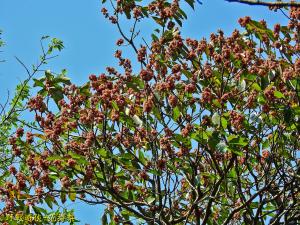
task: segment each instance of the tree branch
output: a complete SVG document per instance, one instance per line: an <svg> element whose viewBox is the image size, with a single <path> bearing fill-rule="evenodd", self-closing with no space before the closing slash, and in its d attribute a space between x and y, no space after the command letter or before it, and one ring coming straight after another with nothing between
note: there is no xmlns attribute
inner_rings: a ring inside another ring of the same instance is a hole
<svg viewBox="0 0 300 225"><path fill-rule="evenodd" d="M257 5L266 6L270 6L287 7L285 6L292 7L290 6L296 7L300 7L300 2L292 1L288 2L276 1L270 2L258 0L226 0L224 1L231 2L235 2L242 3L250 5Z"/></svg>

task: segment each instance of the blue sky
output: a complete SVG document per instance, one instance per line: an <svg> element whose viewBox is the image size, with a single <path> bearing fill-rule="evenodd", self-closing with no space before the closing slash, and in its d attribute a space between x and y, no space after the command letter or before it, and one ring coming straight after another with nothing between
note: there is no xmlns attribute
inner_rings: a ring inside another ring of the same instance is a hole
<svg viewBox="0 0 300 225"><path fill-rule="evenodd" d="M28 0L24 1L16 0L0 0L0 29L4 31L3 38L7 45L2 50L5 52L0 53L0 59L5 59L6 62L0 64L0 97L1 103L5 98L8 89L12 94L15 86L21 80L26 79L26 74L23 68L14 58L16 56L22 60L28 67L36 63L41 52L39 42L40 38L45 35L58 38L64 41L65 45L65 49L61 52L59 57L51 61L45 68L57 72L64 68L68 70L68 76L71 77L73 82L77 84L82 84L87 81L89 74L93 73L98 74L105 71L106 66L116 65L117 61L112 57L116 49L115 43L119 36L116 28L106 21L100 12L101 4L100 0L47 0ZM239 27L237 23L238 18L248 15L255 19L266 19L270 24L281 23L286 20L280 12L271 12L264 7L257 7L233 3L229 3L222 0L203 0L203 5L196 4L195 11L187 8L188 21L185 22L182 34L197 39L204 37L208 37L211 32L214 32L221 28L228 34L232 32L234 28ZM76 217L82 221L80 224L100 224L101 206L87 206L83 204L77 203L74 204ZM142 34L148 41L153 24L145 22L139 25ZM130 55L132 55L131 49L121 49ZM125 21L125 28L129 24Z"/></svg>

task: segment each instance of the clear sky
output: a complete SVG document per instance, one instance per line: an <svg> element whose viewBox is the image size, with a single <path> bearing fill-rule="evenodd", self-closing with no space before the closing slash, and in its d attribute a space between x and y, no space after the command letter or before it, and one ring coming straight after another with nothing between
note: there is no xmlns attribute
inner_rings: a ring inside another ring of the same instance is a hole
<svg viewBox="0 0 300 225"><path fill-rule="evenodd" d="M0 53L0 59L5 59L6 62L0 64L0 97L1 103L8 91L13 92L14 88L18 81L26 78L26 74L24 70L14 57L16 56L29 66L37 62L40 51L39 41L42 36L47 35L58 38L64 41L66 47L60 55L44 68L57 72L64 68L68 70L68 76L71 77L73 82L77 84L82 84L87 81L89 74L93 73L98 74L104 71L107 66L116 65L116 60L112 57L116 48L115 43L119 36L116 28L106 21L100 12L101 2L98 0L0 0L0 29L4 31L3 38L7 45L2 50L5 52ZM182 34L197 39L204 37L208 37L211 32L214 32L221 28L227 34L232 32L234 28L239 27L237 22L238 18L248 15L257 20L264 19L272 24L285 22L285 17L279 12L275 13L268 10L264 7L257 7L233 3L229 3L224 0L201 0L204 5L196 4L195 11L189 9L186 11L188 15L188 21L185 22ZM101 206L88 206L78 203L74 204L76 217L82 221L78 224L100 224ZM149 40L149 34L154 26L144 23L139 26L145 38ZM132 52L130 48L122 50Z"/></svg>

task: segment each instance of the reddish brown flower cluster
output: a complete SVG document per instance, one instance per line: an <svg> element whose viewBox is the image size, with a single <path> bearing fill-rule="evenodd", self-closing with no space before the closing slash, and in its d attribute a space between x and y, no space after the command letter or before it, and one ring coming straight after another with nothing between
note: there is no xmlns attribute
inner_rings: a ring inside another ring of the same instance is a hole
<svg viewBox="0 0 300 225"><path fill-rule="evenodd" d="M242 129L243 126L244 116L239 113L235 111L230 111L231 124L232 124L234 128L238 131Z"/></svg>
<svg viewBox="0 0 300 225"><path fill-rule="evenodd" d="M241 26L244 27L250 22L251 18L249 16L245 16L247 17L242 18L241 17L238 21Z"/></svg>
<svg viewBox="0 0 300 225"><path fill-rule="evenodd" d="M138 51L137 53L138 61L141 62L145 61L146 53L146 47L144 46L142 46Z"/></svg>
<svg viewBox="0 0 300 225"><path fill-rule="evenodd" d="M121 46L124 42L124 40L122 39L118 39L116 43L116 45Z"/></svg>
<svg viewBox="0 0 300 225"><path fill-rule="evenodd" d="M12 147L12 151L15 156L20 156L21 154L21 150L19 146L18 147L16 141L18 140L14 137L10 137L9 139L9 143Z"/></svg>
<svg viewBox="0 0 300 225"><path fill-rule="evenodd" d="M16 131L16 138L19 138L23 136L24 134L24 129L22 128L18 128Z"/></svg>
<svg viewBox="0 0 300 225"><path fill-rule="evenodd" d="M140 73L140 75L141 79L147 82L151 80L153 78L154 74L152 70L150 69L142 69Z"/></svg>
<svg viewBox="0 0 300 225"><path fill-rule="evenodd" d="M267 99L272 102L272 100L273 102L275 98L274 93L276 89L274 86L272 87L271 87L265 90L264 93Z"/></svg>
<svg viewBox="0 0 300 225"><path fill-rule="evenodd" d="M171 5L166 7L164 4L164 1L160 0L158 1L154 1L148 5L150 13L155 13L160 18L164 19L173 17L177 12L177 11L179 8L179 2L178 0L174 0L171 4Z"/></svg>
<svg viewBox="0 0 300 225"><path fill-rule="evenodd" d="M211 102L213 98L213 93L212 95L211 88L210 90L207 86L202 92L202 96L201 101L203 103L209 103Z"/></svg>
<svg viewBox="0 0 300 225"><path fill-rule="evenodd" d="M28 105L29 109L31 110L35 110L39 112L44 112L46 108L46 104L42 101L44 100L42 96L40 95L38 95L34 97L29 100Z"/></svg>
<svg viewBox="0 0 300 225"><path fill-rule="evenodd" d="M172 95L171 94L168 98L169 103L172 108L173 106L173 108L177 106L178 100L176 96Z"/></svg>
<svg viewBox="0 0 300 225"><path fill-rule="evenodd" d="M144 103L143 106L143 112L149 113L150 112L151 112L154 105L153 101L153 97L149 97Z"/></svg>
<svg viewBox="0 0 300 225"><path fill-rule="evenodd" d="M183 137L187 137L193 128L193 125L189 123L187 123L185 127L181 130L181 133Z"/></svg>
<svg viewBox="0 0 300 225"><path fill-rule="evenodd" d="M141 16L142 18L142 11L141 7L138 7L138 6L134 8L133 11L133 17L136 19L140 18Z"/></svg>

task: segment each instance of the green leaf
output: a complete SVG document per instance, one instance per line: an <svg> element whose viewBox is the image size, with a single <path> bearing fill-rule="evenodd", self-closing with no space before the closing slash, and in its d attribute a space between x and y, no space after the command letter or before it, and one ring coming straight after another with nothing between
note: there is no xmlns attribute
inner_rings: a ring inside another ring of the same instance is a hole
<svg viewBox="0 0 300 225"><path fill-rule="evenodd" d="M89 90L90 86L90 82L87 82L87 83L83 85L79 88L80 94L82 94L86 96L90 96L90 88Z"/></svg>
<svg viewBox="0 0 300 225"><path fill-rule="evenodd" d="M66 85L70 85L71 83L70 78L65 76L66 70L64 70L63 69L62 74L59 75L53 79L53 82L56 83L62 83Z"/></svg>
<svg viewBox="0 0 300 225"><path fill-rule="evenodd" d="M146 7L141 7L143 15L148 18L149 16L148 9L147 5Z"/></svg>
<svg viewBox="0 0 300 225"><path fill-rule="evenodd" d="M48 206L48 207L52 209L53 207L52 201L51 197L47 196L46 195L45 201Z"/></svg>
<svg viewBox="0 0 300 225"><path fill-rule="evenodd" d="M53 38L52 40L49 48L51 48L51 47L60 51L64 48L63 42L60 40L56 38Z"/></svg>
<svg viewBox="0 0 300 225"><path fill-rule="evenodd" d="M219 126L221 121L220 120L220 115L216 112L215 112L212 117L212 122L214 125L218 125Z"/></svg>
<svg viewBox="0 0 300 225"><path fill-rule="evenodd" d="M60 193L60 199L63 204L66 202L66 195L65 191L61 190L63 191Z"/></svg>
<svg viewBox="0 0 300 225"><path fill-rule="evenodd" d="M80 164L84 164L84 165L88 164L88 162L85 158L84 156L77 154L73 152L69 152L69 155L73 157L72 158L76 159L76 161Z"/></svg>
<svg viewBox="0 0 300 225"><path fill-rule="evenodd" d="M243 156L243 154L241 150L240 149L232 148L227 149L231 152L232 152L239 156Z"/></svg>
<svg viewBox="0 0 300 225"><path fill-rule="evenodd" d="M130 214L131 216L130 212L124 210L122 211L121 212L122 218L123 216L125 220L129 220L130 218Z"/></svg>
<svg viewBox="0 0 300 225"><path fill-rule="evenodd" d="M195 1L193 0L185 0L185 2L187 2L191 7L192 8L194 9L194 5Z"/></svg>
<svg viewBox="0 0 300 225"><path fill-rule="evenodd" d="M38 79L37 78L33 78L34 83L33 86L34 87L44 87L44 85L45 77L42 77Z"/></svg>
<svg viewBox="0 0 300 225"><path fill-rule="evenodd" d="M105 212L102 216L101 220L101 224L103 225L107 225L108 224L107 221L107 216Z"/></svg>
<svg viewBox="0 0 300 225"><path fill-rule="evenodd" d="M139 153L139 160L145 165L146 164L146 160L144 154L140 148Z"/></svg>
<svg viewBox="0 0 300 225"><path fill-rule="evenodd" d="M227 146L225 142L222 141L220 142L216 145L216 149L220 152L224 152L222 153L227 152Z"/></svg>
<svg viewBox="0 0 300 225"><path fill-rule="evenodd" d="M152 18L153 18L156 23L162 26L163 26L163 22L164 23L162 19L158 17L153 16Z"/></svg>
<svg viewBox="0 0 300 225"><path fill-rule="evenodd" d="M76 199L76 193L74 189L70 189L70 190L68 195L70 200L74 202Z"/></svg>
<svg viewBox="0 0 300 225"><path fill-rule="evenodd" d="M229 177L233 178L237 178L237 175L235 170L233 168L231 171L230 169L229 175L228 173Z"/></svg>
<svg viewBox="0 0 300 225"><path fill-rule="evenodd" d="M221 122L223 129L226 129L228 124L227 120L223 117L221 118Z"/></svg>
<svg viewBox="0 0 300 225"><path fill-rule="evenodd" d="M246 73L248 74L243 74L243 76L241 76L248 80L253 81L257 79L257 75L253 74L252 74Z"/></svg>
<svg viewBox="0 0 300 225"><path fill-rule="evenodd" d="M97 150L96 152L101 156L105 158L106 156L107 158L107 151L106 150L102 148L102 149Z"/></svg>
<svg viewBox="0 0 300 225"><path fill-rule="evenodd" d="M54 76L51 72L50 70L46 70L45 73L45 77L50 80L51 80L55 77Z"/></svg>
<svg viewBox="0 0 300 225"><path fill-rule="evenodd" d="M262 144L262 148L264 149L269 147L270 145L270 143L268 139L266 139Z"/></svg>
<svg viewBox="0 0 300 225"><path fill-rule="evenodd" d="M187 78L191 78L193 75L190 71L186 70L182 70L183 74L186 75Z"/></svg>
<svg viewBox="0 0 300 225"><path fill-rule="evenodd" d="M151 36L153 40L154 41L158 41L159 39L155 34L151 34Z"/></svg>
<svg viewBox="0 0 300 225"><path fill-rule="evenodd" d="M238 89L241 91L245 91L246 87L246 83L245 80L242 80L238 85Z"/></svg>
<svg viewBox="0 0 300 225"><path fill-rule="evenodd" d="M152 204L156 199L155 197L151 196L146 199L146 200L148 204Z"/></svg>
<svg viewBox="0 0 300 225"><path fill-rule="evenodd" d="M125 154L121 154L120 157L126 160L133 160L133 155L130 153L123 153Z"/></svg>
<svg viewBox="0 0 300 225"><path fill-rule="evenodd" d="M219 133L220 132L215 131L211 134L213 135L209 137L208 142L208 143L212 149L215 149L217 144L220 142Z"/></svg>
<svg viewBox="0 0 300 225"><path fill-rule="evenodd" d="M116 102L115 101L111 101L112 106L114 109L118 111L119 109L119 108Z"/></svg>
<svg viewBox="0 0 300 225"><path fill-rule="evenodd" d="M46 214L48 212L43 208L35 206L32 206L33 209L36 214L42 214L42 213Z"/></svg>
<svg viewBox="0 0 300 225"><path fill-rule="evenodd" d="M178 10L181 15L186 19L187 19L187 15L186 14L183 10L179 8L179 10Z"/></svg>
<svg viewBox="0 0 300 225"><path fill-rule="evenodd" d="M283 111L284 117L284 119L285 123L290 124L292 120L293 116L293 113L290 107L288 106L284 108L284 113Z"/></svg>
<svg viewBox="0 0 300 225"><path fill-rule="evenodd" d="M125 10L124 9L125 14L128 20L129 19L131 18L131 14L129 9Z"/></svg>
<svg viewBox="0 0 300 225"><path fill-rule="evenodd" d="M160 173L162 172L155 169L150 169L149 172L150 173L154 175L161 176L162 173Z"/></svg>
<svg viewBox="0 0 300 225"><path fill-rule="evenodd" d="M218 100L216 99L214 99L213 102L213 104L219 108L222 108L222 106Z"/></svg>
<svg viewBox="0 0 300 225"><path fill-rule="evenodd" d="M55 161L53 160L61 159L61 156L57 155L55 155L47 157L47 161Z"/></svg>
<svg viewBox="0 0 300 225"><path fill-rule="evenodd" d="M244 146L248 145L248 143L246 139L245 138L234 135L230 135L228 139L230 145L236 145L244 147ZM235 136L235 138L230 138L231 136Z"/></svg>
<svg viewBox="0 0 300 225"><path fill-rule="evenodd" d="M257 99L258 101L258 103L263 104L267 103L266 102L265 97L264 99L263 95L259 95Z"/></svg>
<svg viewBox="0 0 300 225"><path fill-rule="evenodd" d="M63 96L63 91L59 88L55 88L54 90L50 90L49 93L50 94L57 105L58 106L59 106L58 102L63 99L64 95Z"/></svg>
<svg viewBox="0 0 300 225"><path fill-rule="evenodd" d="M261 91L261 90L260 86L256 83L253 83L252 86L253 89L257 91Z"/></svg>
<svg viewBox="0 0 300 225"><path fill-rule="evenodd" d="M274 96L277 98L285 98L285 97L281 92L276 90L275 92L274 90Z"/></svg>
<svg viewBox="0 0 300 225"><path fill-rule="evenodd" d="M181 28L182 26L182 22L179 17L175 16L174 17L174 18L177 23Z"/></svg>
<svg viewBox="0 0 300 225"><path fill-rule="evenodd" d="M261 34L265 34L273 41L275 40L273 32L269 29L263 26L260 22L252 20L247 24L247 28L253 28L255 30L255 34L259 35L261 37L260 33Z"/></svg>
<svg viewBox="0 0 300 225"><path fill-rule="evenodd" d="M173 110L173 120L176 121L177 121L180 116L180 111L178 107L176 106Z"/></svg>

